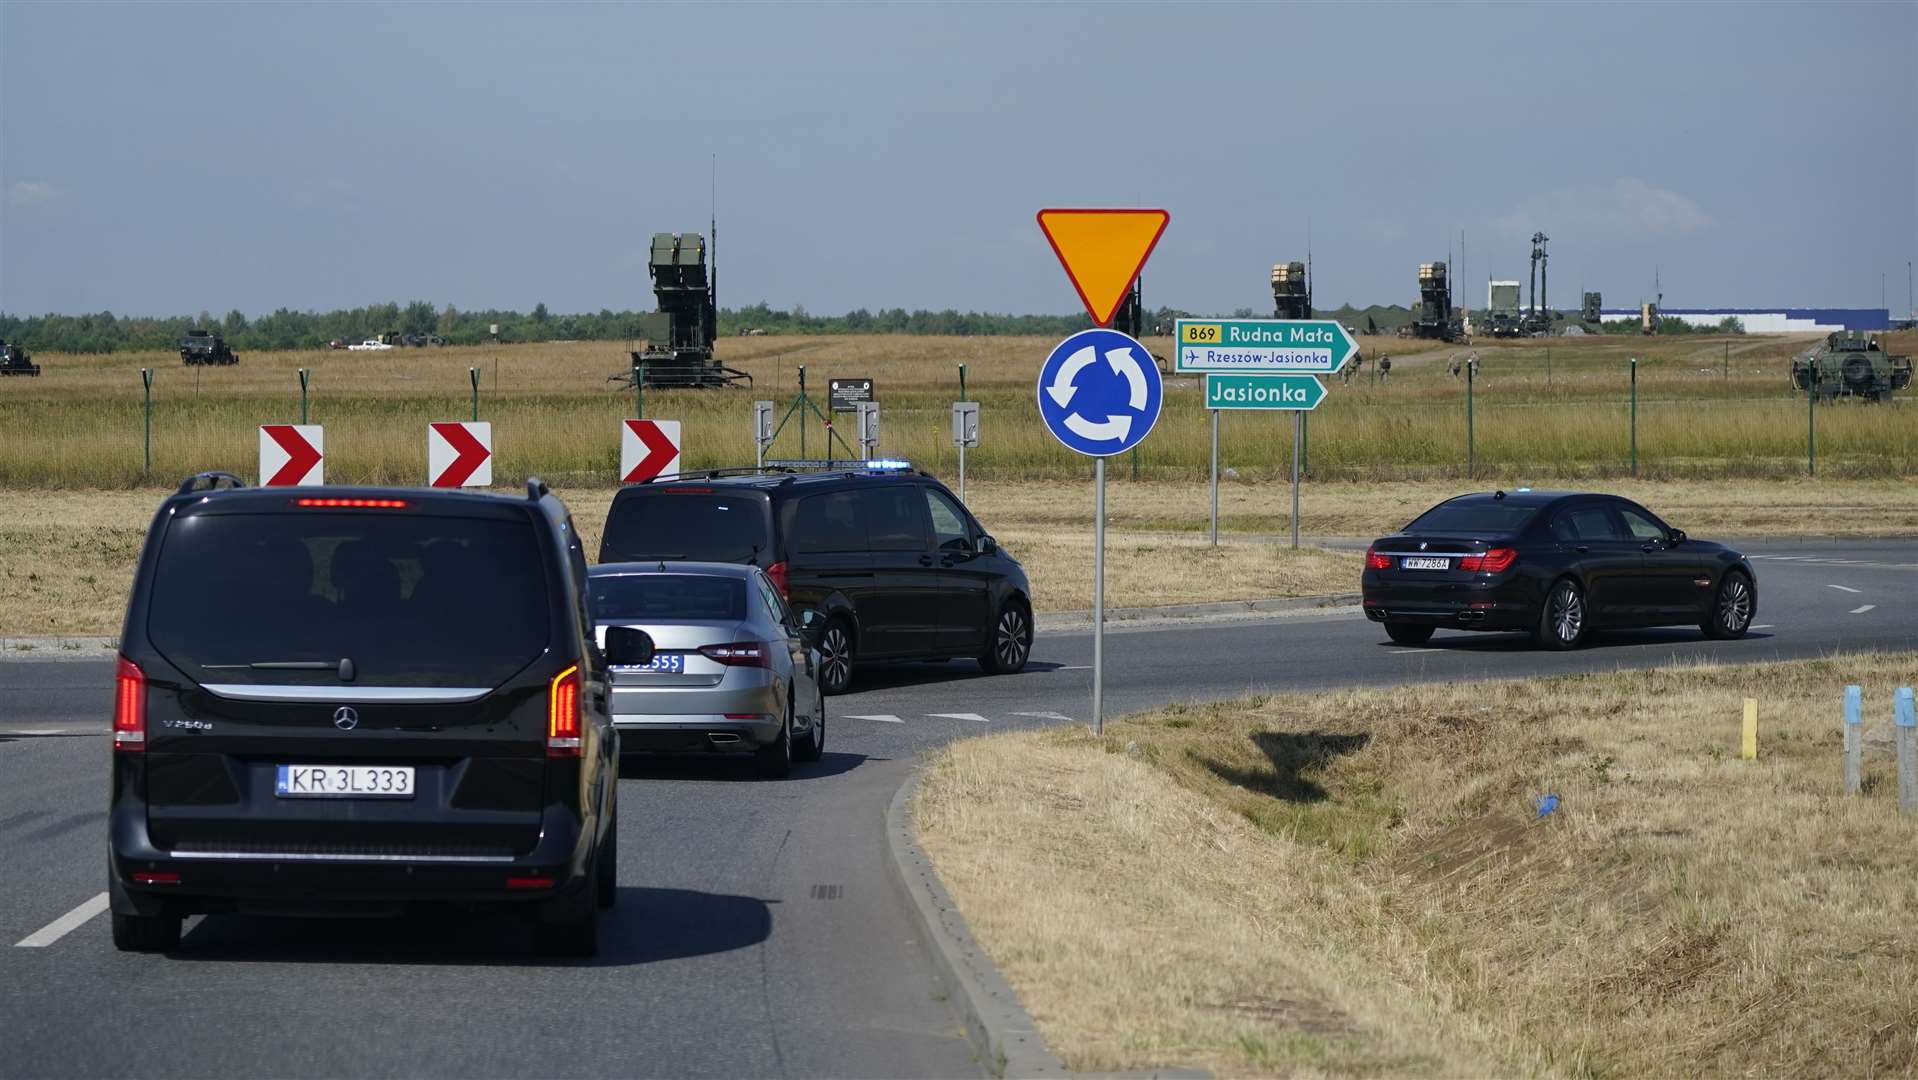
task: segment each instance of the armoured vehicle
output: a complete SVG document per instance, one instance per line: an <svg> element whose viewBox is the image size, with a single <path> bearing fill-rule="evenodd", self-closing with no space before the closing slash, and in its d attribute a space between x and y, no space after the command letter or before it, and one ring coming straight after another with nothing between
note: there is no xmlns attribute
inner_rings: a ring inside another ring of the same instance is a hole
<svg viewBox="0 0 1918 1080"><path fill-rule="evenodd" d="M1486 315L1482 321L1487 333L1496 338L1514 338L1520 336L1520 291L1521 283L1514 280L1495 280L1488 282L1488 299Z"/></svg>
<svg viewBox="0 0 1918 1080"><path fill-rule="evenodd" d="M716 273L709 279L706 240L698 233L658 233L652 239L649 268L658 305L655 328L644 350L631 352L632 371L614 375L609 379L629 387L639 380L647 387L674 388L711 388L751 382L750 374L719 365L713 356L716 333Z"/></svg>
<svg viewBox="0 0 1918 1080"><path fill-rule="evenodd" d="M1913 376L1913 358L1886 354L1876 338L1862 333L1841 331L1828 334L1823 345L1794 359L1791 366L1791 380L1795 390L1815 393L1820 401L1831 401L1841 395L1877 401L1887 398L1895 391L1909 386Z"/></svg>
<svg viewBox="0 0 1918 1080"><path fill-rule="evenodd" d="M41 373L40 366L31 362L30 354L20 344L0 342L0 376L20 375L36 376Z"/></svg>
<svg viewBox="0 0 1918 1080"><path fill-rule="evenodd" d="M1461 336L1462 328L1455 316L1447 265L1443 262L1421 263L1418 270L1419 290L1419 301L1412 329L1412 337L1453 342Z"/></svg>
<svg viewBox="0 0 1918 1080"><path fill-rule="evenodd" d="M180 355L184 364L193 365L231 365L238 363L239 357L225 342L222 336L216 332L204 330L190 330L181 342Z"/></svg>
<svg viewBox="0 0 1918 1080"><path fill-rule="evenodd" d="M1312 318L1312 299L1305 264L1297 261L1274 264L1271 273L1271 284L1274 301L1274 318L1302 320Z"/></svg>
<svg viewBox="0 0 1918 1080"><path fill-rule="evenodd" d="M1582 294L1581 315L1581 321L1586 324L1592 329L1596 329L1602 321L1602 293L1594 291L1587 291Z"/></svg>

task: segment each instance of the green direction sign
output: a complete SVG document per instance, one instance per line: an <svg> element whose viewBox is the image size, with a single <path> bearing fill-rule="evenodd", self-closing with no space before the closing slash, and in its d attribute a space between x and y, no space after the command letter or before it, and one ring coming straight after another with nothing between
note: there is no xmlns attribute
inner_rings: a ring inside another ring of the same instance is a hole
<svg viewBox="0 0 1918 1080"><path fill-rule="evenodd" d="M1179 319L1175 326L1175 370L1182 372L1252 372L1334 374L1359 350L1356 340L1335 320Z"/></svg>
<svg viewBox="0 0 1918 1080"><path fill-rule="evenodd" d="M1212 373L1205 376L1205 404L1207 409L1235 409L1303 411L1314 409L1327 396L1323 385L1313 375Z"/></svg>

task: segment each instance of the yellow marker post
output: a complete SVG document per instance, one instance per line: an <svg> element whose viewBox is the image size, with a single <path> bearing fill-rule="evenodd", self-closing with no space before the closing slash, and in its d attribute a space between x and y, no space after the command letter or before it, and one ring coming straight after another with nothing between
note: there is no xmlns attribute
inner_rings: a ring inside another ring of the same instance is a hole
<svg viewBox="0 0 1918 1080"><path fill-rule="evenodd" d="M1758 703L1756 699L1746 698L1744 702L1741 755L1746 760L1757 760L1757 739Z"/></svg>

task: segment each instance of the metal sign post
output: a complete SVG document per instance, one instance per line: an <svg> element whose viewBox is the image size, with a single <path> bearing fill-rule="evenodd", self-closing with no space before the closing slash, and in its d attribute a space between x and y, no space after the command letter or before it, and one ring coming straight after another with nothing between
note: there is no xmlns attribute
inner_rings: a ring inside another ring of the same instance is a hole
<svg viewBox="0 0 1918 1080"><path fill-rule="evenodd" d="M856 430L862 459L869 460L877 456L880 437L880 415L879 404L875 401L861 401L856 403Z"/></svg>
<svg viewBox="0 0 1918 1080"><path fill-rule="evenodd" d="M1103 571L1105 540L1105 457L1095 457L1095 520L1093 613L1094 625L1093 648L1092 725L1094 736L1103 735L1103 670L1104 606Z"/></svg>
<svg viewBox="0 0 1918 1080"><path fill-rule="evenodd" d="M959 401L952 405L952 430L953 442L958 452L958 492L961 503L965 502L966 484L966 449L979 446L979 402Z"/></svg>
<svg viewBox="0 0 1918 1080"><path fill-rule="evenodd" d="M1638 476L1637 458L1637 358L1630 358L1630 394L1631 398L1630 417L1630 472L1633 477Z"/></svg>
<svg viewBox="0 0 1918 1080"><path fill-rule="evenodd" d="M1211 478L1210 505L1210 541L1212 546L1216 547L1218 543L1219 495L1219 450L1220 412L1216 409L1211 409Z"/></svg>
<svg viewBox="0 0 1918 1080"><path fill-rule="evenodd" d="M773 418L774 402L767 399L753 402L753 425L755 448L755 471L763 471L765 454L774 437Z"/></svg>
<svg viewBox="0 0 1918 1080"><path fill-rule="evenodd" d="M1291 476L1291 546L1295 551L1299 546L1300 470L1300 455L1302 447L1302 421L1303 413L1294 411L1293 415L1294 419L1293 448Z"/></svg>

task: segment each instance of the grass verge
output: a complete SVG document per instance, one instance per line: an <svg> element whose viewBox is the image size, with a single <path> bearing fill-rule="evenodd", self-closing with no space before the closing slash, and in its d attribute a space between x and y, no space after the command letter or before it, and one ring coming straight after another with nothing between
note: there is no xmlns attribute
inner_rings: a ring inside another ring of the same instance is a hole
<svg viewBox="0 0 1918 1080"><path fill-rule="evenodd" d="M1898 814L1890 755L1869 751L1864 796L1843 797L1839 708L1843 685L1864 686L1870 748L1884 745L1892 687L1918 682L1918 654L1861 654L1757 666L1692 666L1504 682L1352 690L1169 709L1112 725L1103 740L1075 727L954 743L928 766L915 814L920 840L978 936L1064 1061L1079 1071L1201 1064L1223 1074L1618 1074L1910 1075L1918 1064L1918 824ZM1760 759L1737 758L1740 700L1755 691L1761 699ZM1533 800L1547 791L1561 796L1557 811L1539 819Z"/></svg>

